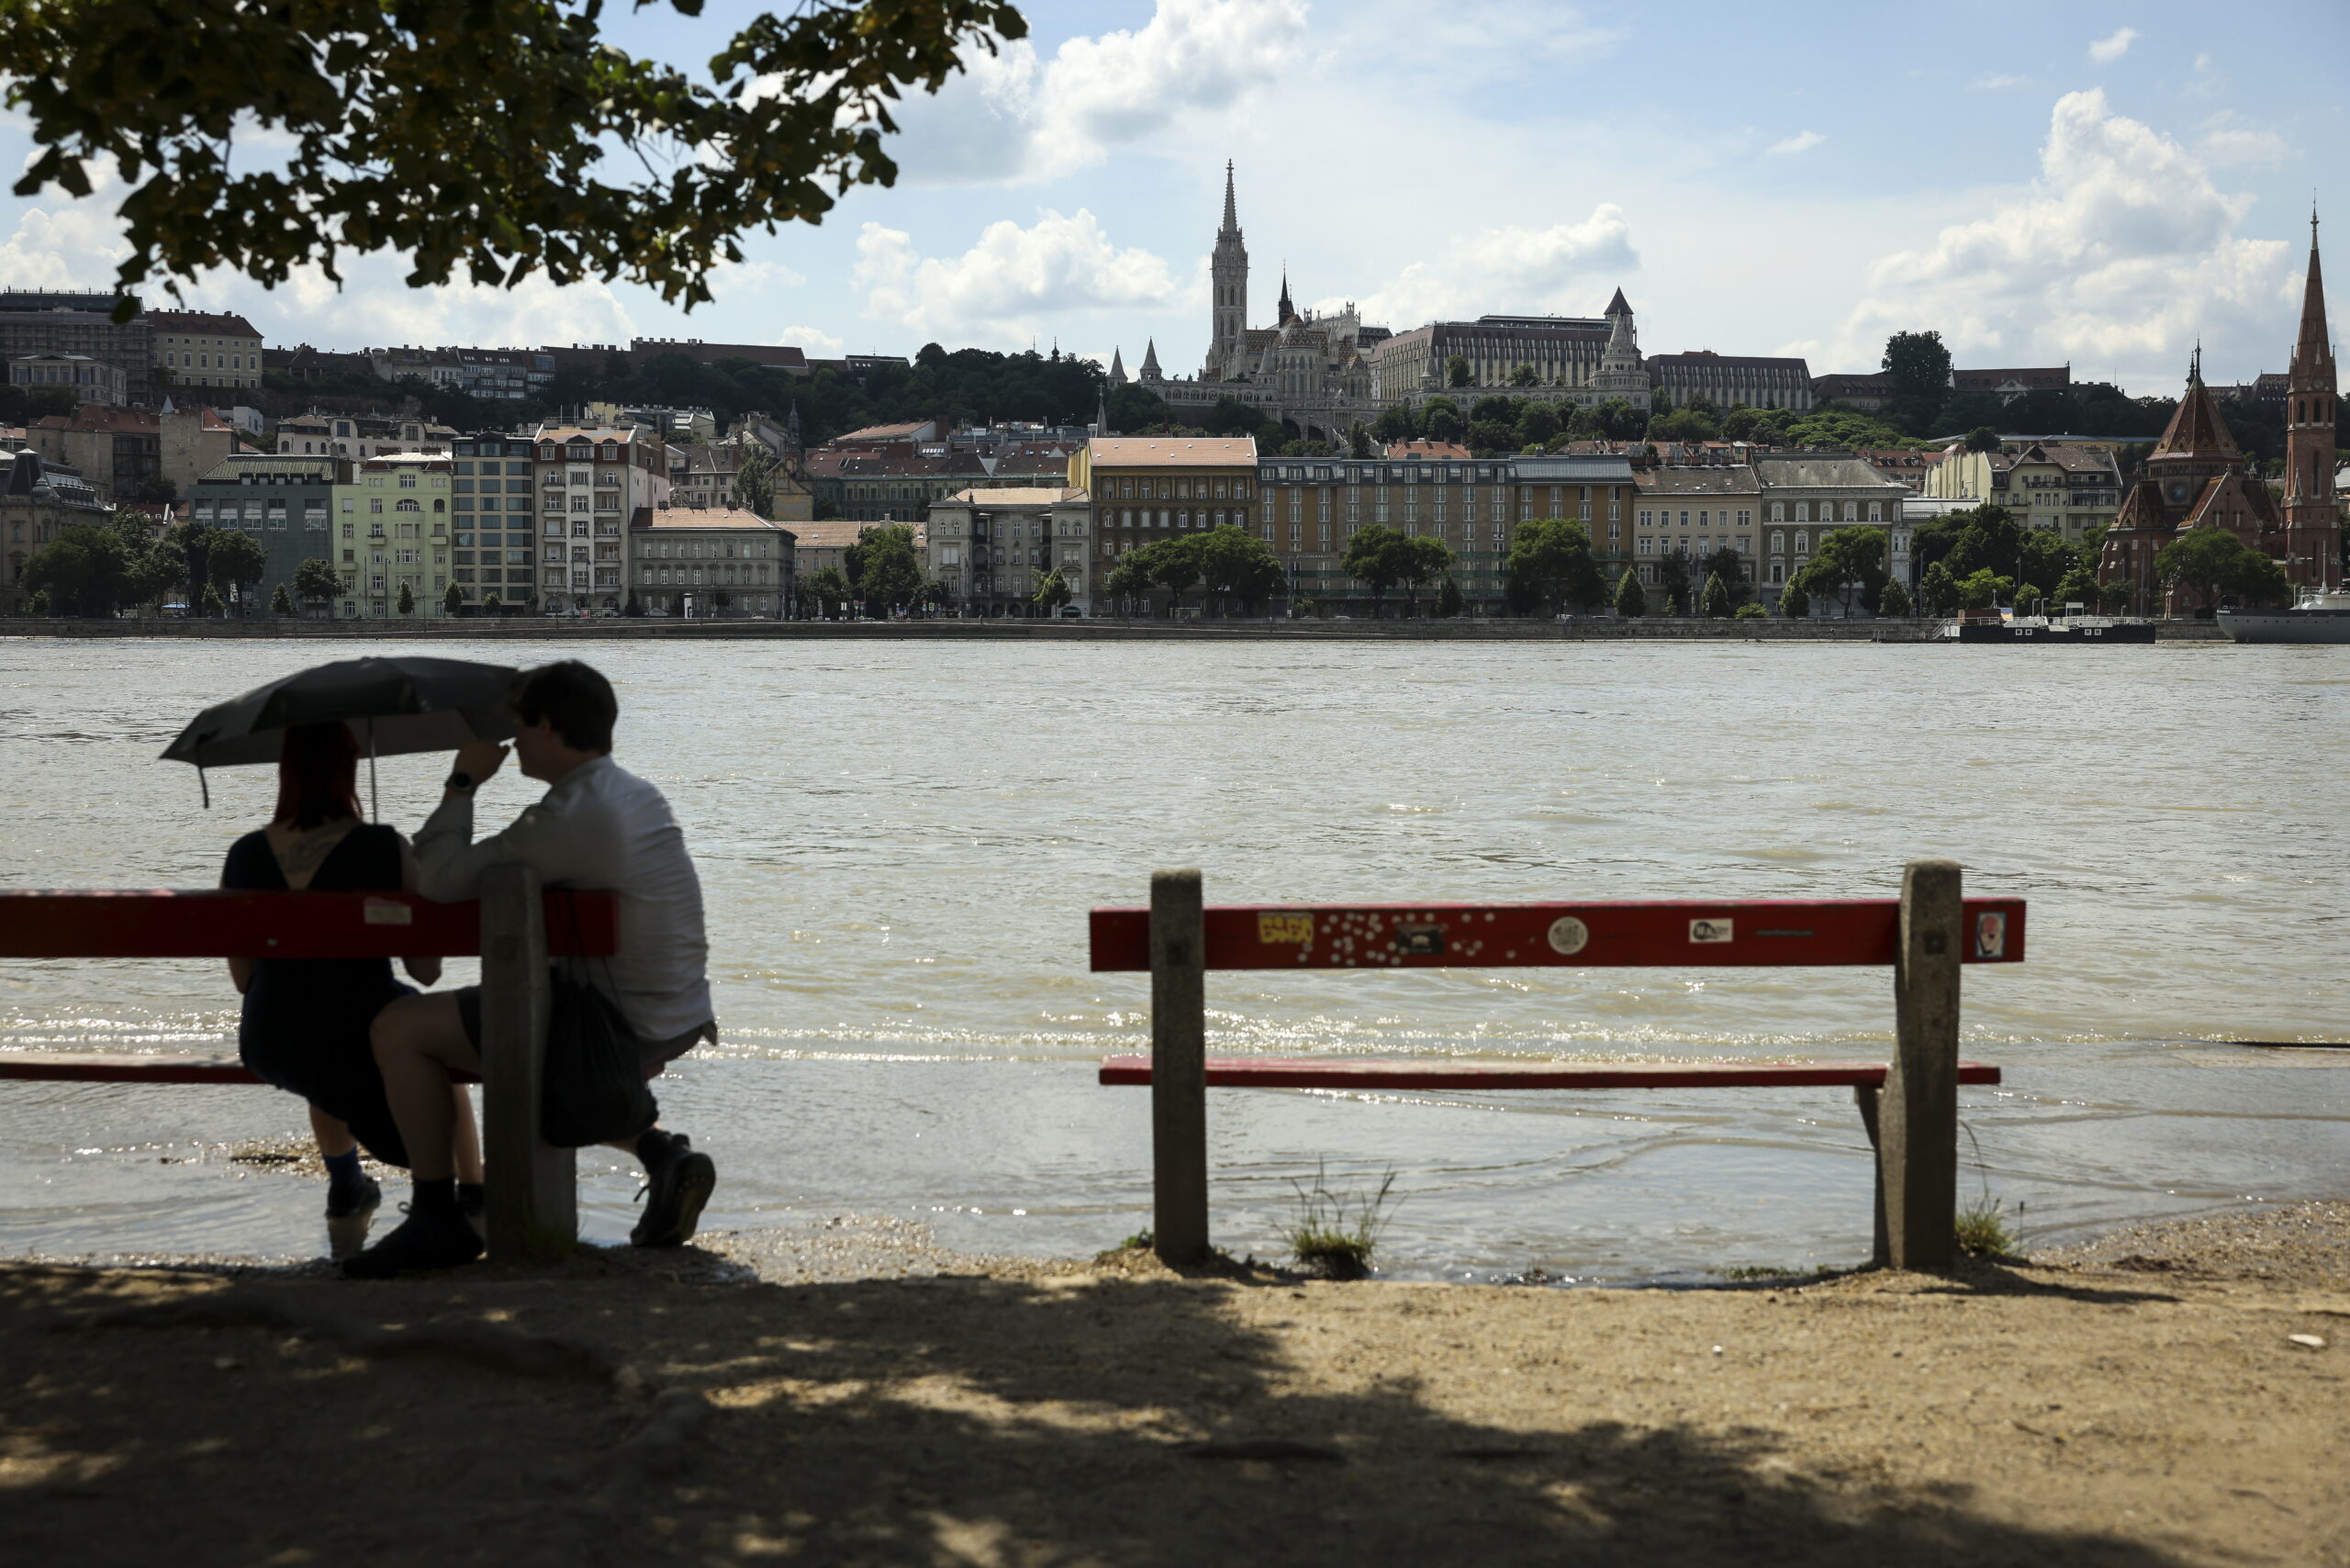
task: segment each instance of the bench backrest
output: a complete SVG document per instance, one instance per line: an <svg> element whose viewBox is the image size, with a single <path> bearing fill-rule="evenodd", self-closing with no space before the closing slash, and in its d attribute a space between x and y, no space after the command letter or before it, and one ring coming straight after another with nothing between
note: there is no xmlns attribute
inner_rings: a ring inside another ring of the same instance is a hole
<svg viewBox="0 0 2350 1568"><path fill-rule="evenodd" d="M0 891L0 958L341 958L479 956L481 949L479 907L476 902L437 903L414 895L352 891L141 890ZM617 896L610 891L552 890L544 894L543 917L551 956L609 956L618 951Z"/></svg>
<svg viewBox="0 0 2350 1568"><path fill-rule="evenodd" d="M1206 969L1502 967L1716 967L1894 965L1899 939L1898 899L1800 902L1610 902L1580 903L1271 905L1211 906L1203 911ZM2014 963L2024 960L2025 902L1965 899L1962 962ZM1091 912L1091 968L1097 972L1149 969L1149 909L1099 906Z"/></svg>

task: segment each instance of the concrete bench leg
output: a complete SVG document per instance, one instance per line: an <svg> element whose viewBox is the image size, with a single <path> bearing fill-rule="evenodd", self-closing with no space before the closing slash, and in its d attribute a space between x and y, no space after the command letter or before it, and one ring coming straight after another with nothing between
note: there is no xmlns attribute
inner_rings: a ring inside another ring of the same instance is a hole
<svg viewBox="0 0 2350 1568"><path fill-rule="evenodd" d="M1204 1260L1209 1251L1204 1059L1204 938L1201 872L1192 869L1154 873L1151 883L1150 952L1152 980L1152 1106L1154 1172L1154 1250L1162 1260L1177 1266Z"/></svg>
<svg viewBox="0 0 2350 1568"><path fill-rule="evenodd" d="M1904 1270L1946 1270L1955 1260L1956 1105L1962 943L1964 937L1961 868L1954 860L1918 860L1907 866L1901 902L1897 965L1897 1048L1882 1096L1880 1160L1886 1256L1892 1267Z"/></svg>
<svg viewBox="0 0 2350 1568"><path fill-rule="evenodd" d="M1881 1085L1859 1084L1853 1086L1854 1095L1872 1149L1873 1157L1872 1185L1874 1215L1872 1265L1880 1269L1890 1265L1879 1118Z"/></svg>
<svg viewBox="0 0 2350 1568"><path fill-rule="evenodd" d="M483 1117L488 1256L502 1262L548 1259L570 1250L576 1238L576 1154L546 1144L541 1136L543 1069L552 997L541 879L531 867L505 864L485 873L480 895L482 1002Z"/></svg>

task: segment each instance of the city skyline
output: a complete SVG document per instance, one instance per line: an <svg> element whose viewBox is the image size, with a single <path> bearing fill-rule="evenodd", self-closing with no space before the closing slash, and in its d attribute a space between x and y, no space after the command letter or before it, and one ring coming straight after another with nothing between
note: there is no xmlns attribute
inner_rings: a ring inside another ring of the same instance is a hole
<svg viewBox="0 0 2350 1568"><path fill-rule="evenodd" d="M1798 39L1707 30L1638 6L1449 11L1442 28L1398 6L1308 6L1292 0L1158 0L1157 4L1027 6L1035 33L902 114L898 186L852 192L821 229L751 238L710 305L688 316L632 287L406 290L389 257L352 264L345 292L310 276L272 294L241 280L202 280L189 304L245 313L271 343L532 345L677 336L909 354L924 342L1138 358L1152 338L1171 369L1200 363L1225 159L1233 160L1259 276L1287 276L1303 309L1356 304L1363 320L1398 330L1490 312L1597 314L1619 286L1639 308L1645 351L1802 355L1816 374L1873 370L1889 331L1940 330L1962 364L2072 364L2076 380L2117 378L2133 393L2171 393L2198 338L2215 382L2278 370L2296 312L2309 203L2333 204L2311 150L2350 140L2324 66L2350 55L2350 19L2331 6L2265 6L2220 39L2186 6L2085 7L2057 19L1996 6L1954 37L1942 12L1848 7L1819 11ZM51 287L111 280L112 199L105 186L90 200L11 198L0 219L0 283ZM651 12L615 22L619 42L687 62L750 13L738 5L694 21Z"/></svg>

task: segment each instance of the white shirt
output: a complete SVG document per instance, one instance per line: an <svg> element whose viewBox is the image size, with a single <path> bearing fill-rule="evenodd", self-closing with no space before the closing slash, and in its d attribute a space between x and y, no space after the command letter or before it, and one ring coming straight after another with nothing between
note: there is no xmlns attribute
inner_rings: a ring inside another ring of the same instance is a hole
<svg viewBox="0 0 2350 1568"><path fill-rule="evenodd" d="M638 1036L647 1042L671 1042L712 1021L702 902L698 876L670 807L656 787L620 767L608 755L581 764L555 782L505 831L474 843L471 792L451 793L425 823L414 841L421 894L439 902L476 899L483 873L493 865L520 862L536 868L545 886L614 890L618 896L619 950L610 960L589 960L587 971L599 989L608 990Z"/></svg>

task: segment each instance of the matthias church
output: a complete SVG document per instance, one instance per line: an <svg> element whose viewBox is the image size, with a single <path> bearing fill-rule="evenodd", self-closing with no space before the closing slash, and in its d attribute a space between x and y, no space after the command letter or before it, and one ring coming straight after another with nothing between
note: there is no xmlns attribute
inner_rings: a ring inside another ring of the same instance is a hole
<svg viewBox="0 0 2350 1568"><path fill-rule="evenodd" d="M1134 382L1163 401L1178 422L1203 425L1217 402L1229 398L1281 423L1289 438L1341 443L1358 420L1370 425L1384 407L1461 392L1445 386L1444 367L1454 354L1470 362L1475 386L1498 386L1516 364L1531 364L1545 385L1571 389L1562 399L1585 404L1617 396L1644 409L1649 404L1649 379L1638 348L1630 308L1618 290L1604 319L1487 317L1475 323L1435 323L1403 333L1363 322L1352 301L1326 316L1295 308L1284 271L1272 326L1248 327L1249 262L1237 211L1233 165L1227 162L1223 216L1211 255L1212 304L1208 350L1197 377L1166 376L1151 342ZM1113 354L1108 380L1113 387L1128 382L1122 353Z"/></svg>

